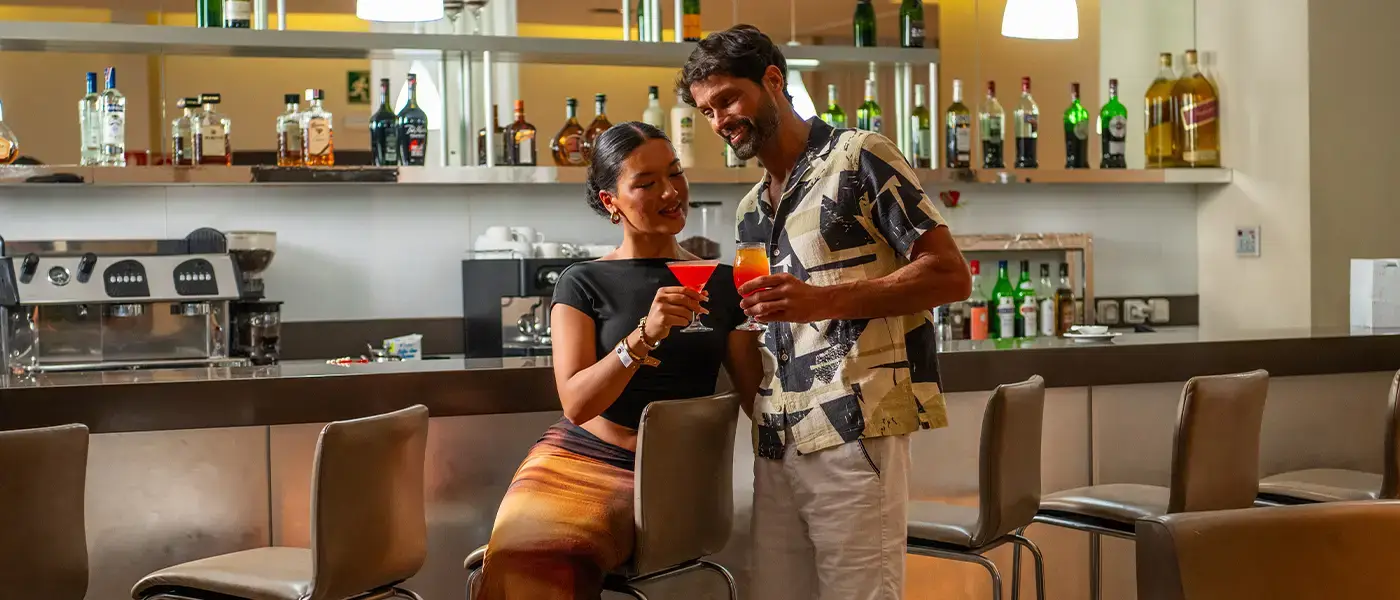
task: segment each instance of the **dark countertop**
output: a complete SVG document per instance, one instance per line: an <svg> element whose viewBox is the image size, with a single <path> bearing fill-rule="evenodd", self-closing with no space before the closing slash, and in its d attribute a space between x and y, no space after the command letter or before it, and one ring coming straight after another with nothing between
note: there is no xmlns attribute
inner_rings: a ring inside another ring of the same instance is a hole
<svg viewBox="0 0 1400 600"><path fill-rule="evenodd" d="M32 379L0 378L0 430L76 422L87 423L94 433L316 423L386 412L421 402L437 417L550 411L559 409L549 358L444 359L336 366L320 361L294 361L275 366L45 374ZM980 391L1040 373L1051 388L1184 381L1192 376L1266 368L1274 377L1400 370L1400 333L1305 330L1206 331L1196 328L1180 328L1148 334L1125 334L1110 342L1083 343L1060 338L1018 342L951 342L940 354L940 368L946 392Z"/></svg>

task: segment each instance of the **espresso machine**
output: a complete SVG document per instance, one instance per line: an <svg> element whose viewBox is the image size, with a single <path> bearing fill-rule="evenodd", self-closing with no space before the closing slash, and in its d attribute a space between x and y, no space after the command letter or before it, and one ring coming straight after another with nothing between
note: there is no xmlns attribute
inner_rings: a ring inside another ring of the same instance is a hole
<svg viewBox="0 0 1400 600"><path fill-rule="evenodd" d="M240 275L221 232L206 227L177 240L76 240L0 241L0 355L6 372L21 376L47 372L238 365L247 362L229 355L229 304L240 297Z"/></svg>
<svg viewBox="0 0 1400 600"><path fill-rule="evenodd" d="M550 315L554 285L568 266L584 258L479 258L462 261L462 276L465 354L469 358L488 358L514 356L549 356L552 352Z"/></svg>
<svg viewBox="0 0 1400 600"><path fill-rule="evenodd" d="M239 299L231 304L231 355L248 359L254 365L268 365L277 363L280 359L281 301L266 301L265 286L262 274L271 264L276 252L276 233L261 231L229 231L225 233L228 244L228 251L239 268L241 294Z"/></svg>

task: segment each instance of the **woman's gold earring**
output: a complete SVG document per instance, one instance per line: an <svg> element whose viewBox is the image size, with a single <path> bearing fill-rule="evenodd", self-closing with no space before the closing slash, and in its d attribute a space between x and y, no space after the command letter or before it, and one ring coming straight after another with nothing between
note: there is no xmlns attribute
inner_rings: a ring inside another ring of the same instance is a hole
<svg viewBox="0 0 1400 600"><path fill-rule="evenodd" d="M611 213L610 222L613 224L619 224L621 221L621 217L618 212Z"/></svg>

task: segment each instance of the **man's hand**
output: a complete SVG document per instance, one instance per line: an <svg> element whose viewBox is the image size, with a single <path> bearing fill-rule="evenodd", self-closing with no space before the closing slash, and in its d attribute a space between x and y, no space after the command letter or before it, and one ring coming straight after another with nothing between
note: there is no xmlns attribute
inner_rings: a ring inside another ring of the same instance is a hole
<svg viewBox="0 0 1400 600"><path fill-rule="evenodd" d="M747 314L762 322L780 322L807 323L834 318L835 313L830 290L805 283L788 273L781 273L761 277L751 280L739 288L740 295L747 295L740 303Z"/></svg>

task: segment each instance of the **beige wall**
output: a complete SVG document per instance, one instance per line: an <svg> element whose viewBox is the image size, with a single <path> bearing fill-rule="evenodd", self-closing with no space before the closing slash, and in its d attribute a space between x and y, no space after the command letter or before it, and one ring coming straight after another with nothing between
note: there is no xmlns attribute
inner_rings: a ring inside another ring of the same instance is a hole
<svg viewBox="0 0 1400 600"><path fill-rule="evenodd" d="M1334 327L1349 325L1349 258L1391 258L1400 256L1400 238L1395 231L1400 222L1400 204L1394 195L1394 168L1400 158L1400 143L1387 128L1362 125L1383 123L1400 91L1400 82L1392 75L1400 43L1392 27L1400 16L1400 4L1387 0L1329 2L1311 1L1308 16L1308 64L1312 73L1311 104L1327 114L1316 113L1309 123L1290 122L1284 129L1294 136L1301 128L1312 140L1303 147L1311 149L1311 320L1315 326ZM1305 277L1306 269L1294 276Z"/></svg>

